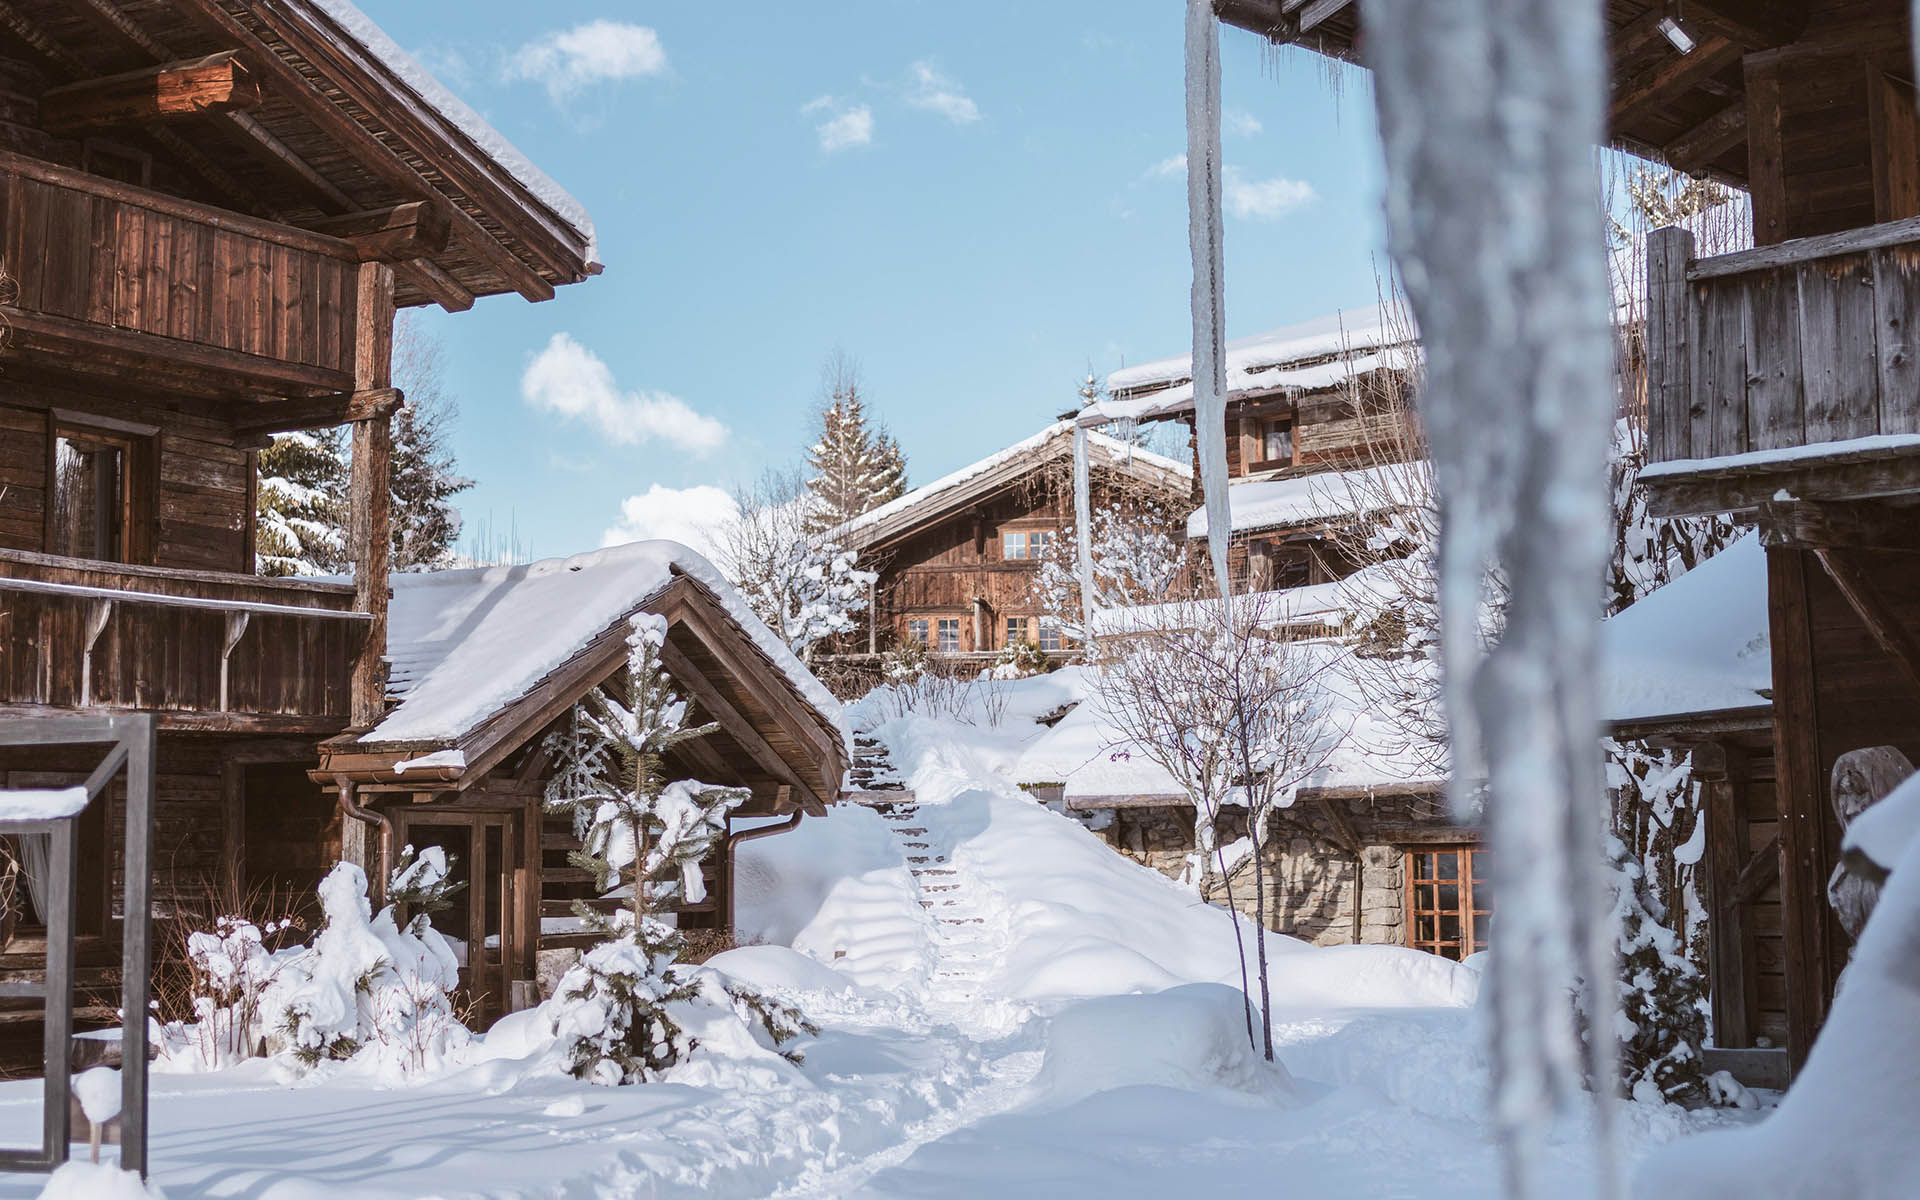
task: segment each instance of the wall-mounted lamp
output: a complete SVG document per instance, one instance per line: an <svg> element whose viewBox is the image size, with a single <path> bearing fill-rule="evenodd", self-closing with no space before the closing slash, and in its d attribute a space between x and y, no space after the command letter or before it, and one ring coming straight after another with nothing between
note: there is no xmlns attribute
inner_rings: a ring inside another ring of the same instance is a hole
<svg viewBox="0 0 1920 1200"><path fill-rule="evenodd" d="M1673 16L1661 18L1656 27L1682 56L1689 54L1695 49L1697 42Z"/></svg>

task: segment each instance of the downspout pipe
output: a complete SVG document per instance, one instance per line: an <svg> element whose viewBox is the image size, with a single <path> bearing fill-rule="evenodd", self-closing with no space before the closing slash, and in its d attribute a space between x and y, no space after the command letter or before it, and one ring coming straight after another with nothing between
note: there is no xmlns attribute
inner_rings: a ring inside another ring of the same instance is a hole
<svg viewBox="0 0 1920 1200"><path fill-rule="evenodd" d="M356 783L344 774L336 776L339 806L344 817L362 822L378 828L381 867L383 873L392 861L393 826L390 819L382 813L362 807L355 802ZM369 877L368 884L371 902L377 910L384 901L385 880Z"/></svg>
<svg viewBox="0 0 1920 1200"><path fill-rule="evenodd" d="M735 872L735 849L740 843L790 832L797 828L804 816L804 811L796 809L786 821L729 833L725 844L728 932L730 937L737 937L733 899Z"/></svg>

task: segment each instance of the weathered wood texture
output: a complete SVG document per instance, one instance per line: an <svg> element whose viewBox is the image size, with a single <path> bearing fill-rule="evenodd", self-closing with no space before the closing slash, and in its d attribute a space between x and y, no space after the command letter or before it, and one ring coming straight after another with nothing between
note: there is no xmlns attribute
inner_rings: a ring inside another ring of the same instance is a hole
<svg viewBox="0 0 1920 1200"><path fill-rule="evenodd" d="M214 112L257 107L261 101L261 90L237 59L237 53L228 50L202 59L169 63L74 84L48 91L41 99L41 116L47 130L64 134L184 118Z"/></svg>
<svg viewBox="0 0 1920 1200"><path fill-rule="evenodd" d="M1651 461L1702 460L1920 430L1920 347L1913 326L1920 313L1920 222L1904 222L1901 241L1862 250L1793 243L1728 257L1739 270L1728 271L1724 260L1697 260L1688 268L1684 312L1674 311L1680 273L1675 262L1691 241L1678 231L1662 231L1650 243L1649 345ZM1667 475L1660 486L1682 480Z"/></svg>
<svg viewBox="0 0 1920 1200"><path fill-rule="evenodd" d="M15 290L5 312L16 331L10 355L69 358L78 369L99 370L109 366L178 371L208 377L216 390L218 373L228 371L227 394L279 388L337 391L351 388L359 251L346 241L238 215L11 154L0 154L0 205L4 205L4 260Z"/></svg>
<svg viewBox="0 0 1920 1200"><path fill-rule="evenodd" d="M1715 1046L1728 1047L1787 1046L1786 965L1780 894L1777 793L1771 740L1756 734L1723 735L1734 749L1722 771L1701 771L1696 754L1696 776L1702 780L1707 827L1704 896L1709 908L1709 978Z"/></svg>
<svg viewBox="0 0 1920 1200"><path fill-rule="evenodd" d="M344 587L207 572L191 573L0 552L0 706L22 711L95 705L203 715L212 727L247 728L250 717L271 716L270 727L328 732L344 726L348 713L348 665L368 634L366 622L343 619L353 597ZM247 620L225 661L227 704L222 704L222 654L236 628L229 614L245 611Z"/></svg>

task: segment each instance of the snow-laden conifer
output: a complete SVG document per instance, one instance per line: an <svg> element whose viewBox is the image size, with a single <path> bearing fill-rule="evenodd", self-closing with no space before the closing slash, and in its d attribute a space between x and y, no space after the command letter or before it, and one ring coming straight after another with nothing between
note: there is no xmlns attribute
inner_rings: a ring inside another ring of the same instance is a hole
<svg viewBox="0 0 1920 1200"><path fill-rule="evenodd" d="M338 573L347 569L348 468L341 429L321 429L276 435L258 455L259 484L256 535L256 560L260 574L271 576L308 576Z"/></svg>

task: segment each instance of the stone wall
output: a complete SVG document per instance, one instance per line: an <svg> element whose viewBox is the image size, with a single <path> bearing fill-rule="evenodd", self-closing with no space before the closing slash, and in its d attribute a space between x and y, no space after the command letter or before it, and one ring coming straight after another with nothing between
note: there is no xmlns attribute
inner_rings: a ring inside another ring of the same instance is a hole
<svg viewBox="0 0 1920 1200"><path fill-rule="evenodd" d="M1449 824L1439 814L1442 803L1436 796L1339 799L1337 804L1364 847L1359 860L1341 846L1339 836L1317 800L1306 800L1277 817L1265 851L1266 926L1318 945L1367 944L1406 944L1404 852L1414 845L1473 841L1474 835ZM1112 821L1099 831L1116 850L1177 880L1185 873L1193 847L1191 810L1183 806L1112 809ZM1251 864L1237 870L1231 880L1231 906L1252 917L1256 908ZM1245 817L1228 810L1219 830L1222 845L1245 835ZM1210 899L1219 904L1229 901L1225 889L1217 889Z"/></svg>

